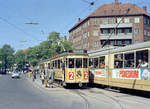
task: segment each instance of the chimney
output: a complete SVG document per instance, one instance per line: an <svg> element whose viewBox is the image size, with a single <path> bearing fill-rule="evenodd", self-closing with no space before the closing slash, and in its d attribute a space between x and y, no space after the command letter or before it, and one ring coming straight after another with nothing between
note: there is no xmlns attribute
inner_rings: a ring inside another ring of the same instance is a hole
<svg viewBox="0 0 150 109"><path fill-rule="evenodd" d="M78 18L78 22L80 22L80 20L82 19Z"/></svg>
<svg viewBox="0 0 150 109"><path fill-rule="evenodd" d="M143 6L143 10L147 11L147 7L145 6Z"/></svg>
<svg viewBox="0 0 150 109"><path fill-rule="evenodd" d="M115 0L115 4L118 4L118 0Z"/></svg>

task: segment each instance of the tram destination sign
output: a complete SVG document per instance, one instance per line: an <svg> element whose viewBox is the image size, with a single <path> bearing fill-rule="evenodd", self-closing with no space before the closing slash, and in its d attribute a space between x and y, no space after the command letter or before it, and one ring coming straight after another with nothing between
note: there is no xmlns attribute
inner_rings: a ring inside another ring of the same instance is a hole
<svg viewBox="0 0 150 109"><path fill-rule="evenodd" d="M74 50L69 50L70 53L87 53L87 50L79 49L72 49Z"/></svg>

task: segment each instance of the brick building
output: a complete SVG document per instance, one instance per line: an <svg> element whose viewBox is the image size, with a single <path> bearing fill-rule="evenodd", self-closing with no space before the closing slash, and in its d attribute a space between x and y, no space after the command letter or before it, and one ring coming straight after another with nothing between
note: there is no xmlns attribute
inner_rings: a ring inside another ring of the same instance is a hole
<svg viewBox="0 0 150 109"><path fill-rule="evenodd" d="M108 42L107 45L117 45L119 46L137 43L150 40L150 13L147 12L147 7L143 5L143 8L140 8L134 4L128 3L119 3L118 0L115 0L114 3L110 4L105 4L101 6L85 18L81 20L82 19L78 19L78 21L69 31L69 40L73 43L73 47L76 48L81 49L94 50L100 48L105 42L106 41Z"/></svg>

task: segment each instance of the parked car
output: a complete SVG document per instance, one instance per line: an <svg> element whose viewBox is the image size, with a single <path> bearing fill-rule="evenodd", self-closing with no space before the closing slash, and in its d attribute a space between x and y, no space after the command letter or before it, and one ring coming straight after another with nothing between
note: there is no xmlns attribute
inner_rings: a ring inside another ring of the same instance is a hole
<svg viewBox="0 0 150 109"><path fill-rule="evenodd" d="M14 70L16 71L13 71L11 77L14 78L20 78L20 72L18 70Z"/></svg>

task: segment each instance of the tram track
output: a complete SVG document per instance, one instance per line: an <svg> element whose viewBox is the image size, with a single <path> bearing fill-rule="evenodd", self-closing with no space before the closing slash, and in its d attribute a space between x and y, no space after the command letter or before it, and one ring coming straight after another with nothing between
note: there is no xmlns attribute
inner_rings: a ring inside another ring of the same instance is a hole
<svg viewBox="0 0 150 109"><path fill-rule="evenodd" d="M101 100L95 97L96 96L91 96L88 94L83 93L81 90L68 90L70 91L77 94L79 96L85 101L86 105L87 106L83 109L89 109L89 104L90 104L86 97L88 97L92 98L97 101L99 101ZM119 106L119 109L126 109L120 102L120 101L113 97L105 94L103 92L102 95L103 95L111 100L117 105ZM115 107L115 109L116 109L116 108Z"/></svg>
<svg viewBox="0 0 150 109"><path fill-rule="evenodd" d="M84 100L84 109L89 109L90 104L86 97L84 96L86 95L78 90L68 90L72 93L76 93L75 94L83 99L81 100Z"/></svg>

